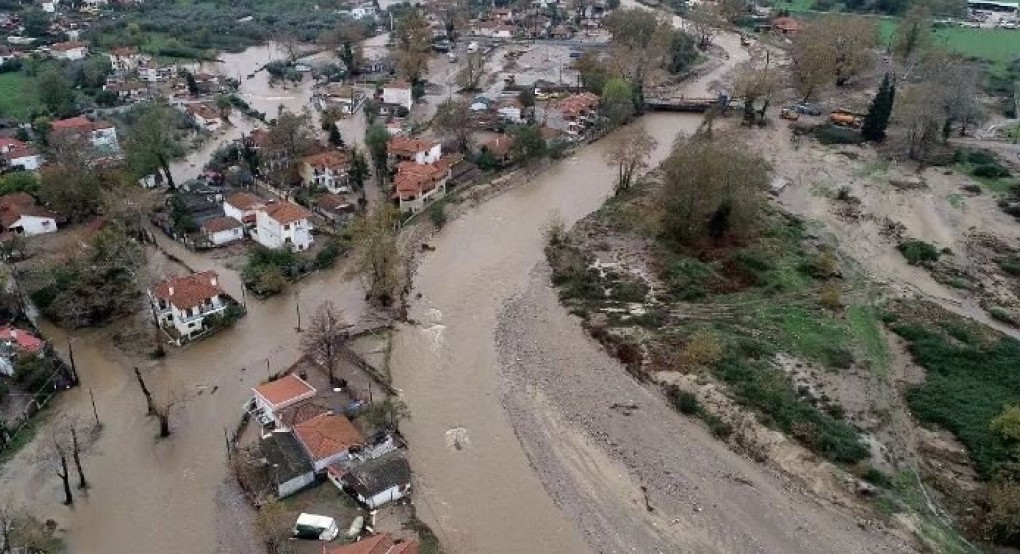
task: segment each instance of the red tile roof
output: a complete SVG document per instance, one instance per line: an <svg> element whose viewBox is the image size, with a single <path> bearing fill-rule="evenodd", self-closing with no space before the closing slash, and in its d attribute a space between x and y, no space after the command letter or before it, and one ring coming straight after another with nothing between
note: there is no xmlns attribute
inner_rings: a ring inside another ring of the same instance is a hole
<svg viewBox="0 0 1020 554"><path fill-rule="evenodd" d="M346 170L350 165L350 159L346 152L335 150L331 150L304 157L303 162L317 169Z"/></svg>
<svg viewBox="0 0 1020 554"><path fill-rule="evenodd" d="M4 231L8 229L24 216L31 216L56 220L56 214L37 204L32 196L24 192L19 192L6 195L0 197L0 224L2 224Z"/></svg>
<svg viewBox="0 0 1020 554"><path fill-rule="evenodd" d="M228 196L224 199L224 203L230 205L238 210L245 211L258 208L265 205L266 201L256 195L246 192L237 192Z"/></svg>
<svg viewBox="0 0 1020 554"><path fill-rule="evenodd" d="M419 543L415 540L396 542L400 539L396 539L387 533L383 533L366 538L354 543L342 546L329 550L327 554L419 554Z"/></svg>
<svg viewBox="0 0 1020 554"><path fill-rule="evenodd" d="M419 164L409 161L398 164L394 182L396 193L400 198L408 199L433 189L444 177L448 176L449 168L443 168L436 164Z"/></svg>
<svg viewBox="0 0 1020 554"><path fill-rule="evenodd" d="M253 389L257 393L275 406L283 405L303 398L310 393L314 394L316 389L297 375L293 374L289 374L276 380L259 385Z"/></svg>
<svg viewBox="0 0 1020 554"><path fill-rule="evenodd" d="M284 225L307 219L313 214L303 207L288 201L281 201L266 205L262 210L266 215L280 224Z"/></svg>
<svg viewBox="0 0 1020 554"><path fill-rule="evenodd" d="M212 270L181 277L174 277L157 283L152 289L153 295L181 310L187 310L200 305L204 302L225 293L218 285L218 274Z"/></svg>
<svg viewBox="0 0 1020 554"><path fill-rule="evenodd" d="M27 144L19 140L11 138L4 137L0 137L0 151L16 148L26 147Z"/></svg>
<svg viewBox="0 0 1020 554"><path fill-rule="evenodd" d="M202 223L201 228L201 232L209 234L243 227L243 224L234 217L224 216L209 219Z"/></svg>
<svg viewBox="0 0 1020 554"><path fill-rule="evenodd" d="M51 130L58 131L68 131L89 132L95 130L113 128L112 124L100 121L93 122L82 115L77 117L54 121L51 125Z"/></svg>
<svg viewBox="0 0 1020 554"><path fill-rule="evenodd" d="M347 450L353 446L362 444L364 439L355 426L344 415L324 414L295 425L293 429L295 435L308 451L314 461L324 459Z"/></svg>
<svg viewBox="0 0 1020 554"><path fill-rule="evenodd" d="M44 347L44 342L40 339L36 337L28 331L8 325L0 327L0 340L16 344L18 348L27 352L34 353L39 351Z"/></svg>
<svg viewBox="0 0 1020 554"><path fill-rule="evenodd" d="M190 104L186 106L186 109L189 114L196 116L205 120L216 120L220 119L220 113L207 104L201 103L197 104Z"/></svg>
<svg viewBox="0 0 1020 554"><path fill-rule="evenodd" d="M558 103L558 107L564 115L572 117L576 116L593 109L599 105L599 97L591 92L585 92L569 96L563 99Z"/></svg>
<svg viewBox="0 0 1020 554"><path fill-rule="evenodd" d="M66 42L62 42L56 43L51 45L51 50L62 51L67 51L88 46L88 44L83 42L75 41L68 41Z"/></svg>
<svg viewBox="0 0 1020 554"><path fill-rule="evenodd" d="M498 157L503 157L509 154L513 146L513 138L509 136L498 136L484 143L484 146L489 152Z"/></svg>
<svg viewBox="0 0 1020 554"><path fill-rule="evenodd" d="M801 25L799 21L790 17L780 17L773 20L772 23L773 27L785 33L794 33L800 31Z"/></svg>
<svg viewBox="0 0 1020 554"><path fill-rule="evenodd" d="M388 152L394 155L406 157L412 157L419 152L426 152L440 143L438 141L409 137L399 136L395 136L388 141L387 148Z"/></svg>
<svg viewBox="0 0 1020 554"><path fill-rule="evenodd" d="M332 211L336 211L353 210L354 203L346 197L342 195L329 193L319 196L315 201L317 206L322 209Z"/></svg>

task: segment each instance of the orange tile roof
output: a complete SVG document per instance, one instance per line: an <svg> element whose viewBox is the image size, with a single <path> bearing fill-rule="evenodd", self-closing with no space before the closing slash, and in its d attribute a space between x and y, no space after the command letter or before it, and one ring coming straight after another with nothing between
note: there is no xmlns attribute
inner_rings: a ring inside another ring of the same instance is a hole
<svg viewBox="0 0 1020 554"><path fill-rule="evenodd" d="M361 434L344 415L324 414L295 425L293 429L295 435L308 451L314 461L324 459L347 450L353 446L362 444L364 440Z"/></svg>
<svg viewBox="0 0 1020 554"><path fill-rule="evenodd" d="M298 376L294 374L289 374L273 381L262 384L252 389L276 407L303 397L309 393L315 393L316 389Z"/></svg>
<svg viewBox="0 0 1020 554"><path fill-rule="evenodd" d="M51 50L64 51L68 51L74 49L88 46L87 43L75 41L69 41L67 42L63 42L55 43L50 46Z"/></svg>
<svg viewBox="0 0 1020 554"><path fill-rule="evenodd" d="M363 539L360 541L329 550L327 554L418 554L419 550L419 543L415 540L396 542L399 541L387 533L384 533Z"/></svg>
<svg viewBox="0 0 1020 554"><path fill-rule="evenodd" d="M327 193L320 196L315 200L317 206L323 209L333 211L339 211L343 209L353 209L354 203L344 195Z"/></svg>
<svg viewBox="0 0 1020 554"><path fill-rule="evenodd" d="M232 229L243 227L243 224L235 218L227 216L222 216L209 219L202 223L201 227L201 231L205 233L215 233Z"/></svg>
<svg viewBox="0 0 1020 554"><path fill-rule="evenodd" d="M401 198L408 199L434 188L439 181L448 174L449 168L444 168L436 164L419 164L409 161L398 164L394 182L396 192Z"/></svg>
<svg viewBox="0 0 1020 554"><path fill-rule="evenodd" d="M56 214L37 204L32 196L24 192L19 192L6 195L0 197L0 222L5 230L14 224L24 216L32 216L52 219L56 220Z"/></svg>
<svg viewBox="0 0 1020 554"><path fill-rule="evenodd" d="M113 128L112 124L100 121L93 122L82 115L77 117L54 121L51 124L51 130L88 132L95 130Z"/></svg>
<svg viewBox="0 0 1020 554"><path fill-rule="evenodd" d="M594 108L599 105L599 97L593 93L583 92L584 93L575 94L565 98L558 103L558 107L564 115L575 116Z"/></svg>
<svg viewBox="0 0 1020 554"><path fill-rule="evenodd" d="M396 136L390 139L387 145L388 152L395 155L399 155L408 157L412 157L419 152L426 152L438 144L438 141L410 137Z"/></svg>
<svg viewBox="0 0 1020 554"><path fill-rule="evenodd" d="M215 120L220 119L220 115L217 111L207 104L203 103L199 103L197 104L190 104L185 107L188 113L206 120Z"/></svg>
<svg viewBox="0 0 1020 554"><path fill-rule="evenodd" d="M224 199L224 203L228 204L237 209L243 211L253 209L266 204L265 200L258 196L247 192L237 192L228 196Z"/></svg>
<svg viewBox="0 0 1020 554"><path fill-rule="evenodd" d="M181 277L173 277L158 283L152 288L153 295L162 300L166 301L180 310L187 310L200 305L204 302L225 293L218 285L218 274L212 270Z"/></svg>
<svg viewBox="0 0 1020 554"><path fill-rule="evenodd" d="M262 210L266 215L279 223L279 224L284 225L307 219L312 216L312 213L303 207L288 201L281 201L266 205Z"/></svg>
<svg viewBox="0 0 1020 554"><path fill-rule="evenodd" d="M313 168L346 170L350 164L350 159L345 151L331 150L304 157L303 162L313 167Z"/></svg>

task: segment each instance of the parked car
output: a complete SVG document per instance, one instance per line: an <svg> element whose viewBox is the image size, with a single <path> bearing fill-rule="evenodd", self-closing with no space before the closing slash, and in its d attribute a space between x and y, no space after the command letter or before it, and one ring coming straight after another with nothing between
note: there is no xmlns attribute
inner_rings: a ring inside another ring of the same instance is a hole
<svg viewBox="0 0 1020 554"><path fill-rule="evenodd" d="M784 107L781 111L781 118L794 121L798 120L800 114L795 107Z"/></svg>
<svg viewBox="0 0 1020 554"><path fill-rule="evenodd" d="M795 106L796 111L801 114L812 116L818 116L822 115L823 111L821 107L816 104L806 103L800 103Z"/></svg>
<svg viewBox="0 0 1020 554"><path fill-rule="evenodd" d="M293 528L292 533L295 538L311 540L316 540L328 542L334 540L340 532L335 519L331 517L313 514L301 513L298 518Z"/></svg>

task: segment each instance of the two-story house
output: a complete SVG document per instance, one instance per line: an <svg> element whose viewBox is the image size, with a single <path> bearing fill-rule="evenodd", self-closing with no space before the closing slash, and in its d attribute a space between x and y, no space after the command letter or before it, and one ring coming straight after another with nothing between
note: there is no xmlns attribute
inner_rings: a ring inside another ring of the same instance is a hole
<svg viewBox="0 0 1020 554"><path fill-rule="evenodd" d="M157 82L168 81L172 79L176 76L176 67L172 66L162 66L154 59L150 58L146 58L139 61L137 68L138 78L143 81L152 83Z"/></svg>
<svg viewBox="0 0 1020 554"><path fill-rule="evenodd" d="M218 111L208 104L202 103L188 104L185 108L186 112L195 124L200 128L210 131L216 131L222 126L222 119Z"/></svg>
<svg viewBox="0 0 1020 554"><path fill-rule="evenodd" d="M51 56L57 59L72 61L84 59L89 54L89 49L87 43L74 41L56 43L50 46L50 50Z"/></svg>
<svg viewBox="0 0 1020 554"><path fill-rule="evenodd" d="M598 96L588 91L565 97L549 109L544 109L539 118L548 126L574 136L580 135L598 119L597 109L600 101Z"/></svg>
<svg viewBox="0 0 1020 554"><path fill-rule="evenodd" d="M397 167L397 172L394 178L394 192L392 197L396 201L401 212L416 212L420 211L431 202L444 196L451 176L451 168L462 160L462 156L457 154L442 157L434 163L420 164L410 161L401 162Z"/></svg>
<svg viewBox="0 0 1020 554"><path fill-rule="evenodd" d="M351 161L346 152L334 150L304 157L300 168L302 183L307 187L325 189L332 193L350 192L348 185L348 177Z"/></svg>
<svg viewBox="0 0 1020 554"><path fill-rule="evenodd" d="M51 125L51 133L77 135L87 140L97 149L119 150L119 144L116 129L113 124L101 121L92 121L83 116L54 121Z"/></svg>
<svg viewBox="0 0 1020 554"><path fill-rule="evenodd" d="M312 226L309 220L312 215L310 211L298 205L288 201L281 201L268 204L256 212L256 219L255 240L260 244L268 248L277 249L287 249L293 251L303 251L309 248L313 242L313 238L311 234Z"/></svg>
<svg viewBox="0 0 1020 554"><path fill-rule="evenodd" d="M387 154L391 165L406 161L411 161L418 164L428 164L437 162L443 154L440 141L401 136L394 136L387 143Z"/></svg>
<svg viewBox="0 0 1020 554"><path fill-rule="evenodd" d="M256 219L256 213L266 206L266 201L260 197L254 194L246 192L235 192L225 197L223 201L223 208L225 216L234 218L247 226L254 226Z"/></svg>
<svg viewBox="0 0 1020 554"><path fill-rule="evenodd" d="M229 299L218 283L218 274L212 270L181 277L173 277L158 283L148 291L151 309L154 317L178 345L200 333L206 329L206 321L210 316L223 313L229 305Z"/></svg>

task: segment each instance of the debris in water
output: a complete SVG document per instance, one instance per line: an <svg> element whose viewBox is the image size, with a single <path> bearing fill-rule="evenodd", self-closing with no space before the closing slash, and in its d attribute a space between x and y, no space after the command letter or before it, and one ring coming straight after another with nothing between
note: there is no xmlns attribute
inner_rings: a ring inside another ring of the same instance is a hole
<svg viewBox="0 0 1020 554"><path fill-rule="evenodd" d="M466 447L470 446L470 441L467 430L461 427L448 430L445 435L446 437L446 443L448 447L457 450L462 450Z"/></svg>

